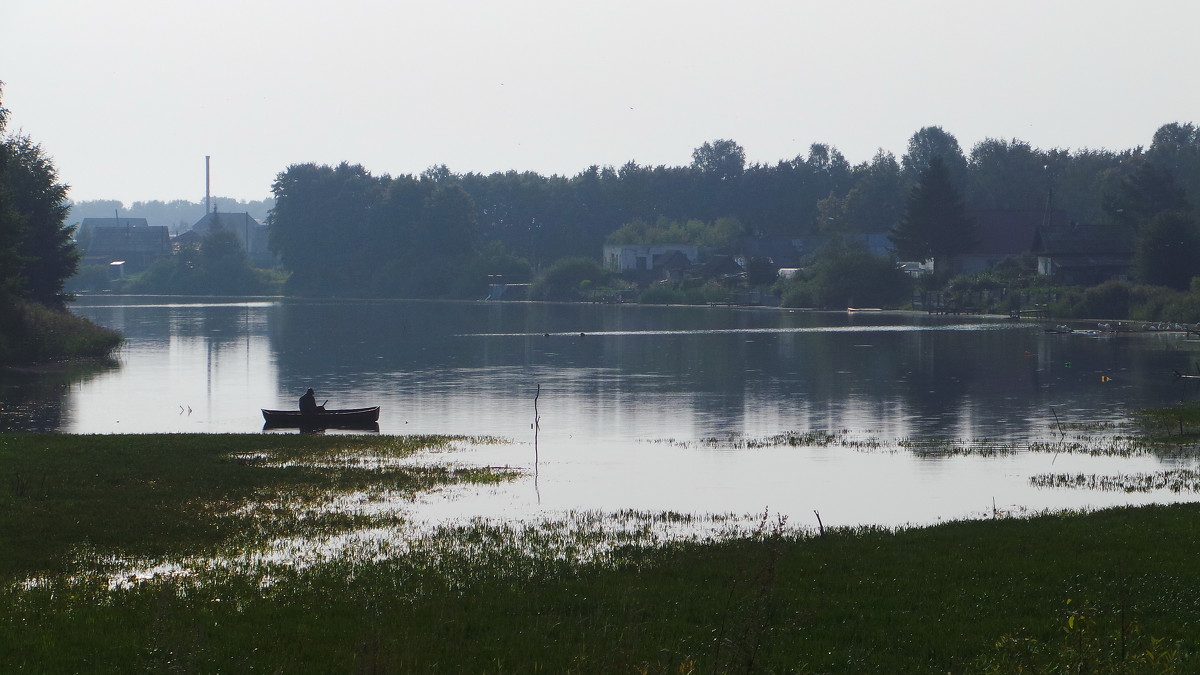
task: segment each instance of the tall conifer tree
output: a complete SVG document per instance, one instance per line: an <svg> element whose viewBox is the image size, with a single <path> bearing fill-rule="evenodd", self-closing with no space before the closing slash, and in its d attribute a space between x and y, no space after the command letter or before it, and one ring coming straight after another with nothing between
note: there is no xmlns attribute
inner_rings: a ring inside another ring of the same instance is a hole
<svg viewBox="0 0 1200 675"><path fill-rule="evenodd" d="M910 193L903 219L891 232L889 236L898 257L904 260L924 261L932 258L936 265L946 264L954 256L968 251L976 244L978 236L975 224L967 214L962 198L952 182L945 164L940 157L934 157Z"/></svg>

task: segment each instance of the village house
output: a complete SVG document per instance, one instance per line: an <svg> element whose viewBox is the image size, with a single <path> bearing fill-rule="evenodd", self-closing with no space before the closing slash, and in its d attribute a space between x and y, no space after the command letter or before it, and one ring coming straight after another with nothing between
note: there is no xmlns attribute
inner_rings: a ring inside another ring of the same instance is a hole
<svg viewBox="0 0 1200 675"><path fill-rule="evenodd" d="M170 238L167 226L149 226L145 218L84 218L77 234L83 254L81 266L109 265L115 276L143 271L157 259L171 254Z"/></svg>
<svg viewBox="0 0 1200 675"><path fill-rule="evenodd" d="M1024 211L993 210L970 213L977 226L979 237L976 245L969 251L952 258L952 271L957 274L974 274L991 269L1005 260L1025 256L1036 257L1038 274L1052 277L1064 284L1094 285L1110 279L1127 279L1132 268L1133 242L1130 236L1102 226L1084 225L1071 221L1065 212L1036 210Z"/></svg>
<svg viewBox="0 0 1200 675"><path fill-rule="evenodd" d="M1090 286L1113 280L1127 280L1131 277L1134 253L1134 245L1132 233L1111 227L1070 224L1039 230L1032 251L1037 255L1038 275L1053 277L1057 281L1065 284Z"/></svg>
<svg viewBox="0 0 1200 675"><path fill-rule="evenodd" d="M203 217L186 233L181 233L177 239L177 243L197 243L215 229L222 228L233 232L251 260L257 267L270 267L276 264L275 255L269 250L268 227L245 212L220 213L214 210Z"/></svg>
<svg viewBox="0 0 1200 675"><path fill-rule="evenodd" d="M659 245L605 245L603 251L604 264L608 269L619 272L636 272L660 270L669 263L672 268L679 268L680 256L690 264L698 264L700 257L700 246L688 244L661 244Z"/></svg>
<svg viewBox="0 0 1200 675"><path fill-rule="evenodd" d="M951 262L951 271L956 274L976 274L993 268L1005 260L1032 254L1039 229L1068 222L1066 214L1060 211L1028 210L984 210L969 212L977 228L978 238L975 246L965 253L954 256Z"/></svg>

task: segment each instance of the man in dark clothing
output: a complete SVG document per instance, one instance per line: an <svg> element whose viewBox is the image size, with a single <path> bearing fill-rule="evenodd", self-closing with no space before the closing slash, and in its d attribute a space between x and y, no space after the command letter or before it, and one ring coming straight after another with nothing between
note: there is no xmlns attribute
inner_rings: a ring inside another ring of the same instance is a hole
<svg viewBox="0 0 1200 675"><path fill-rule="evenodd" d="M299 400L299 409L302 414L315 414L324 411L324 407L316 405L314 389L309 388L303 396Z"/></svg>

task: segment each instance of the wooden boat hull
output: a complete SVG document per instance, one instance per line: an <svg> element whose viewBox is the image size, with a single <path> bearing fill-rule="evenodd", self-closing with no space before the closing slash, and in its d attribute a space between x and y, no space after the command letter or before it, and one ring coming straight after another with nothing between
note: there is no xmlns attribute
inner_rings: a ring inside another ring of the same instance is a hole
<svg viewBox="0 0 1200 675"><path fill-rule="evenodd" d="M379 406L374 407L328 410L314 414L303 414L297 410L279 410L261 409L265 424L263 428L298 428L304 430L339 429L358 430L378 430Z"/></svg>

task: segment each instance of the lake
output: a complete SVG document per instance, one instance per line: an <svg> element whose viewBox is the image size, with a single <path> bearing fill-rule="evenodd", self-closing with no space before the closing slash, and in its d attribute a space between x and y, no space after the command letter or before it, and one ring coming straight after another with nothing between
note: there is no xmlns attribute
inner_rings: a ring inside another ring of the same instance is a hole
<svg viewBox="0 0 1200 675"><path fill-rule="evenodd" d="M1117 475L1195 467L1192 459L1029 452L1028 443L1058 439L1066 425L1123 420L1128 411L1196 398L1195 384L1171 376L1200 360L1200 344L1177 332L1125 335L1049 334L1038 324L986 318L875 312L817 312L743 308L568 304L88 296L73 304L73 311L127 335L116 366L85 373L0 374L0 428L82 434L185 432L262 432L261 408L292 408L308 386L331 407L381 406L380 434L460 434L507 439L505 444L465 443L439 461L523 468L528 478L495 488L425 498L423 508L433 516L525 518L559 512L637 510L716 514L783 513L796 525L834 525L926 523L1005 512L1190 500L1188 492L1130 493L1035 487L1029 478L1049 473ZM900 441L942 439L1009 444L1008 453L916 453ZM795 447L768 441L777 434L834 431L834 442Z"/></svg>

